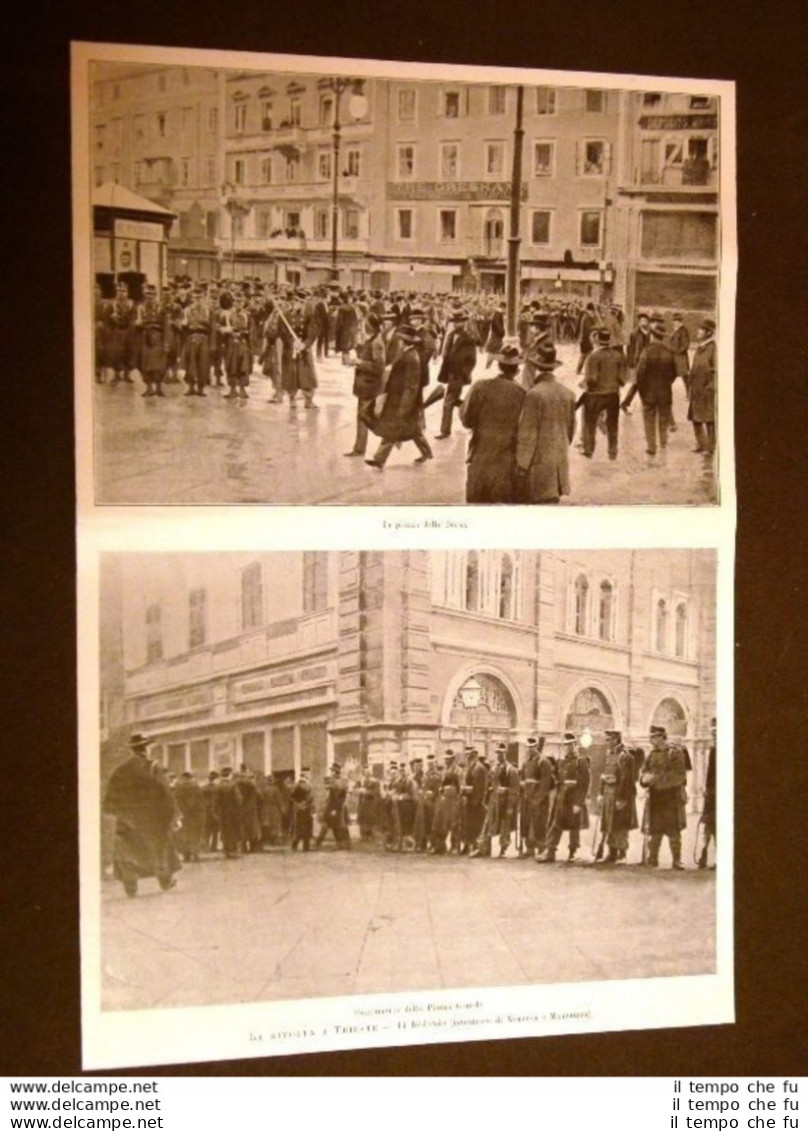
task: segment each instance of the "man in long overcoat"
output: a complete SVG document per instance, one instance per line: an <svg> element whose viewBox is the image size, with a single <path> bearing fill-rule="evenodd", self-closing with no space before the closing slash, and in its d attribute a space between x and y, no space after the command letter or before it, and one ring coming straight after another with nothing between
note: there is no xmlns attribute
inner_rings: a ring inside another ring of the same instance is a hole
<svg viewBox="0 0 808 1131"><path fill-rule="evenodd" d="M558 503L560 496L570 494L569 461L568 451L575 434L575 397L572 391L556 381L553 374L559 363L554 346L544 345L536 351L537 382L524 398L518 429L516 455L517 498L520 502L550 504Z"/></svg>
<svg viewBox="0 0 808 1131"><path fill-rule="evenodd" d="M711 840L717 843L716 818L716 719L712 718L711 733L712 743L709 749L707 763L704 786L703 805L701 820L703 825L703 846L698 861L698 866L701 870L707 867L708 851Z"/></svg>
<svg viewBox="0 0 808 1131"><path fill-rule="evenodd" d="M175 837L177 848L186 862L199 862L205 828L207 805L200 786L189 771L183 771L173 789L174 799L178 808L181 825Z"/></svg>
<svg viewBox="0 0 808 1131"><path fill-rule="evenodd" d="M472 433L469 443L467 461L466 503L512 503L514 499L515 455L517 433L525 392L515 381L521 359L516 346L505 346L497 357L499 372L497 376L475 381L461 410L461 421Z"/></svg>
<svg viewBox="0 0 808 1131"><path fill-rule="evenodd" d="M357 413L356 434L353 448L344 454L349 457L366 455L369 431L366 419L376 397L381 393L385 366L385 350L381 332L381 323L375 314L369 313L366 322L368 337L356 347L357 356L356 360L349 358L347 364L355 368L353 387L353 394L357 399Z"/></svg>
<svg viewBox="0 0 808 1131"><path fill-rule="evenodd" d="M455 763L455 754L450 750L446 750L444 764L439 770L438 792L435 804L430 839L430 851L440 855L445 854L447 847L447 836L453 833L456 826L460 791L460 776Z"/></svg>
<svg viewBox="0 0 808 1131"><path fill-rule="evenodd" d="M290 844L293 851L297 850L298 844L302 842L303 851L309 852L311 838L313 834L313 818L314 802L312 790L309 779L309 770L305 767L301 772L300 777L291 789L290 794L291 805Z"/></svg>
<svg viewBox="0 0 808 1131"><path fill-rule="evenodd" d="M439 383L446 385L446 393L444 397L440 431L437 435L438 439L448 438L451 433L453 411L462 398L463 389L470 384L477 357L477 347L475 339L467 328L468 316L464 310L457 310L450 317L451 328L444 343L443 356L437 379Z"/></svg>
<svg viewBox="0 0 808 1131"><path fill-rule="evenodd" d="M695 452L712 454L715 448L716 391L717 375L717 349L714 336L716 327L714 320L705 319L701 324L697 333L697 342L688 380L690 401L688 415L693 425L697 445Z"/></svg>
<svg viewBox="0 0 808 1131"><path fill-rule="evenodd" d="M586 800L591 780L591 771L588 757L577 750L577 739L574 733L566 732L564 736L564 753L557 770L557 787L554 801L546 850L538 858L538 863L553 862L564 830L569 833L569 845L568 860L573 860L580 845L580 831L589 827L589 819Z"/></svg>
<svg viewBox="0 0 808 1131"><path fill-rule="evenodd" d="M422 366L417 347L420 337L417 331L404 324L396 333L402 344L402 351L390 368L384 388L384 403L380 414L368 417L374 432L383 440L373 458L364 462L382 470L395 444L412 439L421 454L415 462L422 462L432 458L432 450L423 434L424 414L423 409Z"/></svg>
<svg viewBox="0 0 808 1131"><path fill-rule="evenodd" d="M342 354L343 363L351 351L356 347L358 336L358 315L356 307L347 293L342 293L340 297L340 304L337 308L335 330L337 352Z"/></svg>
<svg viewBox="0 0 808 1131"><path fill-rule="evenodd" d="M610 864L624 860L627 854L629 842L629 831L638 827L636 804L636 787L633 757L623 745L621 731L608 728L605 732L607 747L600 783L602 837L608 848L605 863Z"/></svg>
<svg viewBox="0 0 808 1131"><path fill-rule="evenodd" d="M213 798L213 807L219 826L224 854L226 858L237 858L239 842L241 837L241 794L230 767L224 767L217 782Z"/></svg>
<svg viewBox="0 0 808 1131"><path fill-rule="evenodd" d="M171 842L171 831L176 812L174 798L165 780L152 773L152 766L147 756L149 741L140 734L133 734L130 740L131 755L114 770L109 780L104 800L104 811L116 819L114 854L114 875L122 883L127 896L136 897L139 878L155 876L164 892L176 884L173 875L180 866Z"/></svg>
<svg viewBox="0 0 808 1131"><path fill-rule="evenodd" d="M593 332L593 348L586 360L584 372L585 393L583 399L583 453L586 458L591 458L595 451L598 421L602 413L605 413L608 439L608 455L611 460L617 459L620 400L620 391L626 380L627 364L623 348L615 344L608 329L602 328Z"/></svg>
<svg viewBox="0 0 808 1131"><path fill-rule="evenodd" d="M640 785L649 791L643 821L643 833L649 838L646 865L657 868L662 837L666 836L669 840L673 869L683 870L681 832L687 825L685 801L687 774L683 747L668 744L666 729L662 726L651 726L650 733L652 748L645 761L640 776Z"/></svg>
<svg viewBox="0 0 808 1131"><path fill-rule="evenodd" d="M501 742L496 748L497 762L492 772L492 789L496 797L496 826L491 829L492 835L497 835L499 842L499 858L504 857L511 842L511 835L516 832L519 813L520 781L518 769L507 758L507 745Z"/></svg>
<svg viewBox="0 0 808 1131"><path fill-rule="evenodd" d="M652 456L656 455L658 449L666 450L671 418L672 396L672 386L677 374L673 351L665 341L666 331L664 320L660 315L652 315L650 325L651 339L639 360L636 375L637 388L642 402L647 449L647 453Z"/></svg>
<svg viewBox="0 0 808 1131"><path fill-rule="evenodd" d="M488 783L488 774L478 757L478 751L470 746L466 751L467 764L461 787L461 794L463 805L463 822L461 830L462 842L461 854L468 854L476 845L481 833L486 813L485 801Z"/></svg>

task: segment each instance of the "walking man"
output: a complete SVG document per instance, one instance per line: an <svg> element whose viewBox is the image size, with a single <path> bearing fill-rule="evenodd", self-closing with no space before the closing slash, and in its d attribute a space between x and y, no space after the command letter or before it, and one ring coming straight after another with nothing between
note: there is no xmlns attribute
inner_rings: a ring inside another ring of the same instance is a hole
<svg viewBox="0 0 808 1131"><path fill-rule="evenodd" d="M510 503L514 502L516 441L525 392L515 381L521 360L518 349L507 344L496 357L499 371L497 376L475 381L460 412L462 424L471 431L467 459L466 503Z"/></svg>
<svg viewBox="0 0 808 1131"><path fill-rule="evenodd" d="M658 449L665 451L667 446L672 400L672 386L676 376L676 367L673 352L665 342L666 332L664 320L661 315L651 315L651 340L639 360L636 379L639 393L643 406L643 415L648 455L655 456Z"/></svg>
<svg viewBox="0 0 808 1131"><path fill-rule="evenodd" d="M605 412L608 440L608 455L610 460L616 460L618 452L618 437L620 402L620 391L626 380L626 360L622 347L614 344L609 330L604 328L595 331L593 335L594 348L587 358L584 373L585 389L583 411L583 453L586 458L592 458L596 444L597 425L601 414Z"/></svg>
<svg viewBox="0 0 808 1131"><path fill-rule="evenodd" d="M575 434L575 397L573 392L555 380L554 370L561 364L552 345L539 346L535 356L537 381L524 398L518 427L516 452L517 502L557 505L561 496L570 494L569 461L568 451Z"/></svg>

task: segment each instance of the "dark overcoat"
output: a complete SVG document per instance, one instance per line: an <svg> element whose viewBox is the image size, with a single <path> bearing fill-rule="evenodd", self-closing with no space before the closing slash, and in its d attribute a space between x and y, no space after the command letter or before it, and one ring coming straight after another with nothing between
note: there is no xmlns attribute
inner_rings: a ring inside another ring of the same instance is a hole
<svg viewBox="0 0 808 1131"><path fill-rule="evenodd" d="M474 383L461 410L461 421L472 433L468 448L466 498L467 503L512 503L514 499L514 476L517 432L525 394L524 390L511 379L502 375L480 380Z"/></svg>
<svg viewBox="0 0 808 1131"><path fill-rule="evenodd" d="M420 358L416 348L408 345L391 367L385 388L385 400L380 414L372 418L372 430L384 441L395 443L411 439L422 431L424 421Z"/></svg>
<svg viewBox="0 0 808 1131"><path fill-rule="evenodd" d="M477 357L475 340L472 335L465 330L450 331L450 336L437 378L440 383L447 384L454 384L460 387L470 384Z"/></svg>
<svg viewBox="0 0 808 1131"><path fill-rule="evenodd" d="M358 317L356 308L350 303L342 303L337 310L335 330L337 352L347 353L355 348L358 334Z"/></svg>
<svg viewBox="0 0 808 1131"><path fill-rule="evenodd" d="M171 828L175 815L174 798L166 782L152 773L150 762L141 755L133 754L113 771L108 783L104 801L104 811L117 819L114 852L114 869L116 877L124 883L141 877L162 876L178 870L179 866L171 841Z"/></svg>
<svg viewBox="0 0 808 1131"><path fill-rule="evenodd" d="M716 367L717 353L715 340L711 339L697 344L689 375L689 388L690 402L688 418L696 423L715 423L715 413Z"/></svg>
<svg viewBox="0 0 808 1131"><path fill-rule="evenodd" d="M602 809L601 819L603 832L610 833L624 832L638 827L636 800L636 785L634 773L634 760L622 744L614 751L607 752L601 777Z"/></svg>
<svg viewBox="0 0 808 1131"><path fill-rule="evenodd" d="M563 831L589 828L589 818L586 800L589 788L591 773L589 760L586 756L573 753L563 756L557 771L558 783L552 810L551 824L553 828Z"/></svg>
<svg viewBox="0 0 808 1131"><path fill-rule="evenodd" d="M537 503L570 494L569 461L569 447L575 435L575 394L552 377L538 382L524 397L517 433L516 464L518 470L525 473L523 503Z"/></svg>
<svg viewBox="0 0 808 1131"><path fill-rule="evenodd" d="M299 390L312 391L318 387L317 375L311 348L317 340L317 326L312 306L284 312L303 348L297 352L294 347L294 338L284 318L279 319L279 335L282 343L281 366L282 389L288 393L295 393Z"/></svg>
<svg viewBox="0 0 808 1131"><path fill-rule="evenodd" d="M649 791L643 822L643 832L649 835L663 835L676 838L686 826L686 767L683 748L667 745L658 750L652 749L647 756L640 775L640 784Z"/></svg>
<svg viewBox="0 0 808 1131"><path fill-rule="evenodd" d="M381 333L376 334L357 346L357 354L359 361L354 374L353 395L361 401L373 400L380 394L385 364L385 351Z"/></svg>
<svg viewBox="0 0 808 1131"><path fill-rule="evenodd" d="M207 802L201 787L195 780L182 779L174 786L174 798L179 809L182 823L176 838L178 851L188 854L195 854L199 852L204 833L207 813Z"/></svg>
<svg viewBox="0 0 808 1131"><path fill-rule="evenodd" d="M670 407L672 403L672 385L677 375L676 365L673 352L668 345L659 340L651 339L639 360L636 373L636 381L641 400L644 405L662 408Z"/></svg>

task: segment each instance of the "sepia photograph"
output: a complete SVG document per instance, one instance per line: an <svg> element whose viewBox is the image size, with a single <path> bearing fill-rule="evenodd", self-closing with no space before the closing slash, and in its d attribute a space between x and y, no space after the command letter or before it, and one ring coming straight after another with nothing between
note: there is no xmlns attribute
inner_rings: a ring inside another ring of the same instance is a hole
<svg viewBox="0 0 808 1131"><path fill-rule="evenodd" d="M83 884L97 894L98 923L85 924L90 939L100 936L98 980L102 1015L168 1011L231 1004L293 1004L303 999L648 979L666 980L717 973L716 798L721 776L716 757L716 553L711 550L575 550L103 553L99 570L99 750L81 763L98 799L98 815L82 811L83 834L100 834L83 865Z"/></svg>
<svg viewBox="0 0 808 1131"><path fill-rule="evenodd" d="M223 54L221 66L201 65L184 53L74 44L75 254L82 267L75 322L87 339L76 364L81 436L91 463L89 497L97 505L311 504L351 505L572 504L717 505L721 471L730 461L718 442L720 413L731 415L734 266L734 109L732 84L545 72L514 72L519 81L505 81L497 70L312 59L307 70L268 55L266 69Z"/></svg>

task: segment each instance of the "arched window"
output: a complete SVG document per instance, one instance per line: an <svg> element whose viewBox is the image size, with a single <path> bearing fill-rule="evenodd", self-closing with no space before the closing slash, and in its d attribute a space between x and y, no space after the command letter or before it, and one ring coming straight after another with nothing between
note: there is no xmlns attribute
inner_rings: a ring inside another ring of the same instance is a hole
<svg viewBox="0 0 808 1131"><path fill-rule="evenodd" d="M614 593L614 588L611 582L607 580L602 580L600 587L599 612L599 638L604 641L611 641L613 637Z"/></svg>
<svg viewBox="0 0 808 1131"><path fill-rule="evenodd" d="M687 607L685 602L681 602L676 606L675 623L675 653L677 657L684 657L686 654L687 630Z"/></svg>
<svg viewBox="0 0 808 1131"><path fill-rule="evenodd" d="M499 618L510 620L514 615L514 568L510 555L506 554L502 556L501 565L499 591Z"/></svg>
<svg viewBox="0 0 808 1131"><path fill-rule="evenodd" d="M479 607L480 589L480 574L478 552L470 551L467 558L466 581L465 607L467 611L477 611Z"/></svg>
<svg viewBox="0 0 808 1131"><path fill-rule="evenodd" d="M661 598L657 601L656 612L655 637L656 650L659 652L664 652L667 644L668 624L668 606L666 600Z"/></svg>
<svg viewBox="0 0 808 1131"><path fill-rule="evenodd" d="M587 630L589 583L587 577L582 574L576 578L575 585L575 605L574 628L575 633L579 635L586 635Z"/></svg>

